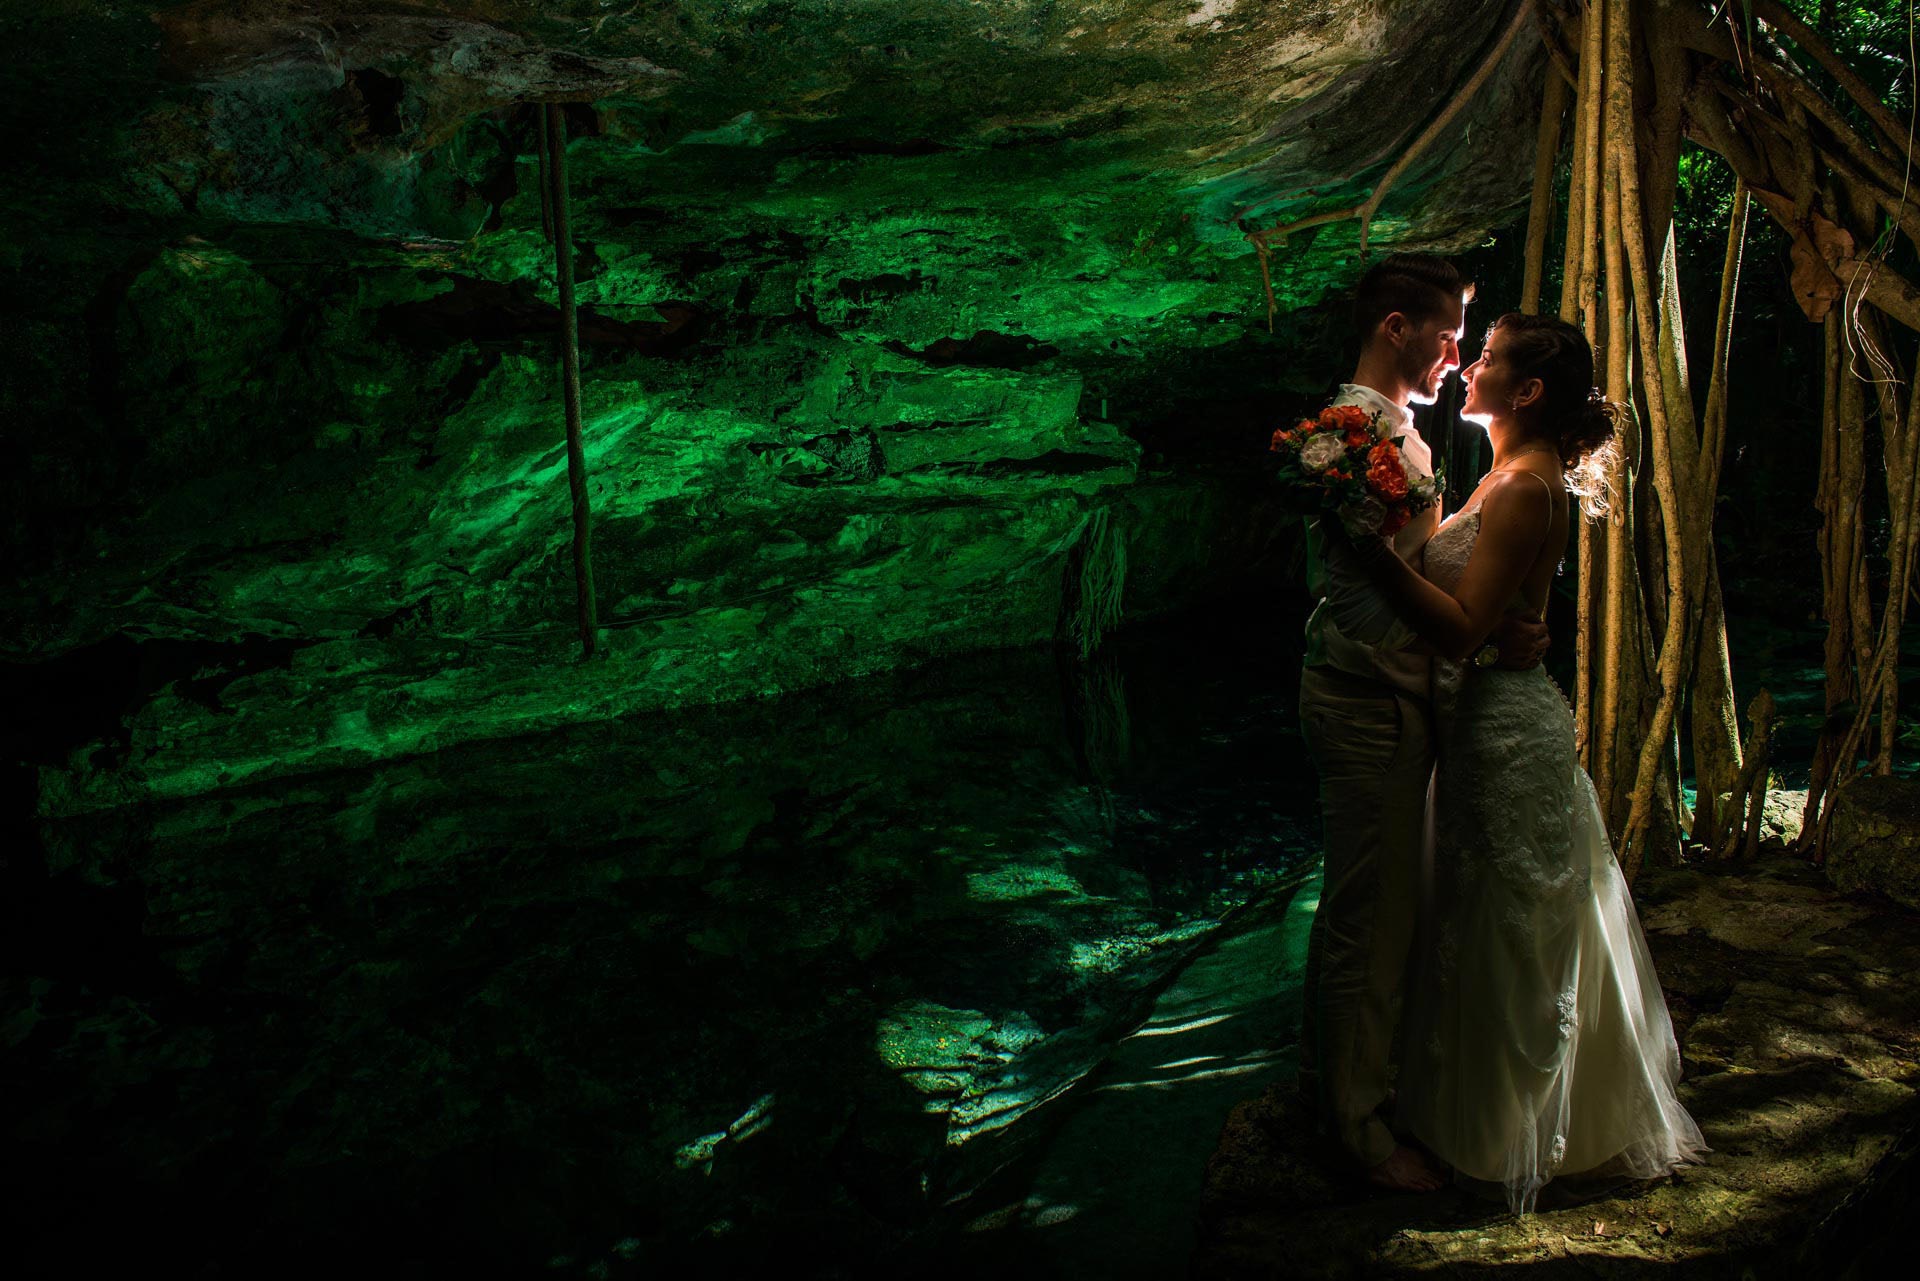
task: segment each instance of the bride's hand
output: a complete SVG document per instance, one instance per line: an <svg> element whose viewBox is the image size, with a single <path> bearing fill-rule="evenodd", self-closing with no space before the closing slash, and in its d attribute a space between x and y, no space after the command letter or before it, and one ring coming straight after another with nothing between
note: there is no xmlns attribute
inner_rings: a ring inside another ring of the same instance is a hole
<svg viewBox="0 0 1920 1281"><path fill-rule="evenodd" d="M1550 646L1550 634L1544 622L1527 614L1506 614L1496 626L1490 638L1500 651L1495 666L1507 670L1529 670L1542 662Z"/></svg>

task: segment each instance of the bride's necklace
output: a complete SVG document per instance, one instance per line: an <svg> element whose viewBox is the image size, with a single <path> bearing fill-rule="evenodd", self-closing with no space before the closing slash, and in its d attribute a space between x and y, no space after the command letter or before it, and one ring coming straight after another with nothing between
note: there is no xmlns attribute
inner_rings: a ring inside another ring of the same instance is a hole
<svg viewBox="0 0 1920 1281"><path fill-rule="evenodd" d="M1500 465L1489 469L1486 476L1502 471L1510 470L1519 459L1530 453L1547 452L1555 448L1549 445L1537 444L1520 451ZM1479 487L1477 486L1471 501L1456 516L1476 508L1479 500ZM1486 477L1482 476L1480 485L1484 485ZM1453 517L1449 517L1446 523L1450 523Z"/></svg>
<svg viewBox="0 0 1920 1281"><path fill-rule="evenodd" d="M1494 471L1509 470L1518 459L1531 453L1548 452L1553 447L1545 445L1536 445L1520 451L1498 467L1491 468L1489 474Z"/></svg>

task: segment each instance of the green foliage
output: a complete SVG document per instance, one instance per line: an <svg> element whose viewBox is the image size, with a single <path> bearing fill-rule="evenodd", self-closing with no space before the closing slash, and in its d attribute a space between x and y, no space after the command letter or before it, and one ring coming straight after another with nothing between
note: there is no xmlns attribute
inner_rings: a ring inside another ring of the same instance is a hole
<svg viewBox="0 0 1920 1281"><path fill-rule="evenodd" d="M1916 15L1910 0L1873 0L1842 3L1837 0L1782 0L1858 72L1896 114L1905 116L1914 103L1914 82L1911 68L1916 37L1912 27ZM1826 86L1825 75L1809 57L1801 59L1803 68ZM1844 95L1829 95L1837 103Z"/></svg>

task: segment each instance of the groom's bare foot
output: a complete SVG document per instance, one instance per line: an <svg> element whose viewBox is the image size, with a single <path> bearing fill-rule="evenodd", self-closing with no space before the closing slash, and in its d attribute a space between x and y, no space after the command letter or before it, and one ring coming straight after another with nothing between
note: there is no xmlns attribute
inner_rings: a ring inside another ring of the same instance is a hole
<svg viewBox="0 0 1920 1281"><path fill-rule="evenodd" d="M1388 1158L1368 1171L1367 1178L1372 1185L1389 1191L1419 1193L1436 1191L1445 1185L1440 1175L1419 1152L1404 1146L1397 1146Z"/></svg>

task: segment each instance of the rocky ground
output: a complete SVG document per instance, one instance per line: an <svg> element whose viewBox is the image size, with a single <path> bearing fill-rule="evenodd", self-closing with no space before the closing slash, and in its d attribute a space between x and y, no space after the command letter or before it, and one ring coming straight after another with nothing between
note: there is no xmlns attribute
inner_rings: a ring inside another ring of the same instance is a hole
<svg viewBox="0 0 1920 1281"><path fill-rule="evenodd" d="M1481 1276L1522 1264L1544 1265L1553 1275L1622 1276L1658 1266L1666 1276L1747 1278L1874 1275L1890 1265L1902 1218L1915 1202L1920 1119L1920 991L1910 981L1920 964L1915 912L1869 895L1841 895L1805 864L1777 854L1748 869L1681 869L1649 876L1636 894L1682 1045L1686 1077L1680 1094L1714 1148L1707 1164L1668 1181L1542 1208L1539 1214L1518 1219L1454 1190L1426 1198L1369 1198L1331 1182L1314 1158L1291 1086L1277 1085L1233 1110L1208 1169L1193 1275L1199 1278Z"/></svg>

